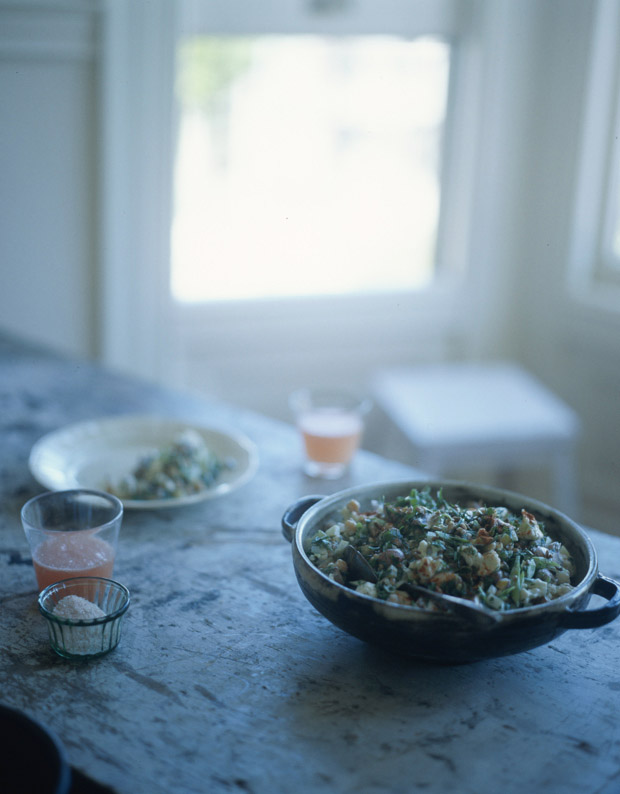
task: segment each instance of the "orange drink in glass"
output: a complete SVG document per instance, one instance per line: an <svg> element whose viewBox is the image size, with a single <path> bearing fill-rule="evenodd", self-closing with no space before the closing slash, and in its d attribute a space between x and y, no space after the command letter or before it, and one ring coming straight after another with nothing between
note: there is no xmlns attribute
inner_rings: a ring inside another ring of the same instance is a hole
<svg viewBox="0 0 620 794"><path fill-rule="evenodd" d="M344 474L360 444L364 426L364 417L370 408L370 402L343 391L302 389L291 395L290 404L296 419L296 423L303 439L306 458L304 469L309 476L329 479L336 479Z"/></svg>
<svg viewBox="0 0 620 794"><path fill-rule="evenodd" d="M123 512L122 502L114 496L94 490L77 489L67 491L49 492L33 498L24 505L21 513L22 523L30 548L39 591L51 584L69 578L88 576L111 578L115 561L118 538Z"/></svg>

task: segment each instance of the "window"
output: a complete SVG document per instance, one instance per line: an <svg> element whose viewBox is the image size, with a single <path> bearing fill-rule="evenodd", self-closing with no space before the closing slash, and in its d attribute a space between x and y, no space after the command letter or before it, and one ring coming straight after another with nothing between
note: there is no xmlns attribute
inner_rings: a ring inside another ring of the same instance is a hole
<svg viewBox="0 0 620 794"><path fill-rule="evenodd" d="M575 211L572 272L575 295L580 299L618 309L618 294L614 286L620 284L620 5L612 0L598 0L591 46L591 61L582 142L581 158Z"/></svg>
<svg viewBox="0 0 620 794"><path fill-rule="evenodd" d="M479 151L479 110L484 96L485 58L475 24L484 5L474 0L268 0L178 0L154 4L144 1L106 6L105 27L103 214L103 354L108 364L240 400L261 408L260 391L285 393L289 383L362 378L369 368L417 350L426 357L439 357L462 339L463 314L454 310L469 260Z"/></svg>
<svg viewBox="0 0 620 794"><path fill-rule="evenodd" d="M610 157L609 180L606 199L607 203L606 217L602 232L602 270L609 275L620 277L620 58L618 58L616 68L615 109L614 114L615 122L610 131Z"/></svg>
<svg viewBox="0 0 620 794"><path fill-rule="evenodd" d="M319 295L366 294L418 289L429 285L434 276L441 193L442 147L446 118L451 45L436 37L282 35L253 37L186 37L179 43L177 93L180 111L180 130L175 173L175 209L172 239L171 291L176 300L190 302Z"/></svg>

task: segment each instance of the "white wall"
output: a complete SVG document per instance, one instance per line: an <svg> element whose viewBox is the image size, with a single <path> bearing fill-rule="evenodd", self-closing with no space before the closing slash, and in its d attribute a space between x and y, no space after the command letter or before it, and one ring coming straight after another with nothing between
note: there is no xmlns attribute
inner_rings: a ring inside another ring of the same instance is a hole
<svg viewBox="0 0 620 794"><path fill-rule="evenodd" d="M96 349L96 275L97 131L96 14L89 2L56 4L24 0L22 5L0 3L0 106L3 120L0 129L0 205L2 209L0 240L0 326L72 354L93 355Z"/></svg>
<svg viewBox="0 0 620 794"><path fill-rule="evenodd" d="M505 29L495 46L497 61L487 62L489 121L480 144L480 191L471 198L483 223L471 245L473 273L463 297L478 296L469 336L455 340L449 354L481 357L507 356L520 361L554 389L581 414L585 432L579 458L585 521L618 533L620 454L620 313L592 312L573 300L562 287L570 253L572 217L589 51L588 37L596 3L579 0L487 0L494 12L484 22ZM67 352L96 357L105 345L99 326L103 277L98 268L110 258L100 234L101 141L100 88L102 41L106 2L26 0L19 4L0 1L0 97L3 115L0 152L2 214L0 238L0 326ZM192 384L219 389L225 396L251 394L247 380L210 384L208 370ZM283 407L269 402L267 390L256 407L279 414ZM291 351L289 358L303 372L304 352ZM404 343L394 354L397 359L414 360ZM355 375L362 382L366 374L361 368ZM260 353L255 376L260 377Z"/></svg>

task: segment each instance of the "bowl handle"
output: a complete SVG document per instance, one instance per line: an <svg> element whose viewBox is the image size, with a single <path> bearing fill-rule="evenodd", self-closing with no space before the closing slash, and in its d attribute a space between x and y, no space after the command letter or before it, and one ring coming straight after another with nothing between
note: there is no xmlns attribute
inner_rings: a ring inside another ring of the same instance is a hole
<svg viewBox="0 0 620 794"><path fill-rule="evenodd" d="M282 532L286 540L292 542L298 521L307 510L315 504L324 498L324 496L316 495L309 495L299 499L286 510L282 518Z"/></svg>
<svg viewBox="0 0 620 794"><path fill-rule="evenodd" d="M599 608L588 610L574 610L568 609L560 616L559 625L563 628L571 629L594 628L604 625L614 620L620 613L620 584L614 580L598 574L590 591L593 594L598 595L606 599L608 603Z"/></svg>

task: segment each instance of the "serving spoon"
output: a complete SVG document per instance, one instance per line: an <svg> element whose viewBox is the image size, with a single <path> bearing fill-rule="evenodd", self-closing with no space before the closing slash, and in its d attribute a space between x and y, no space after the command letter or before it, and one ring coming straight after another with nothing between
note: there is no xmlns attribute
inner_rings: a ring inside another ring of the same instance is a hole
<svg viewBox="0 0 620 794"><path fill-rule="evenodd" d="M470 600L434 591L419 585L403 582L396 588L416 598L421 596L442 605L451 611L471 621L488 628L498 624L501 620L501 614ZM377 574L360 552L349 544L344 550L342 556L347 565L352 578L359 579L373 583L378 581Z"/></svg>
<svg viewBox="0 0 620 794"><path fill-rule="evenodd" d="M396 588L416 598L421 596L444 606L460 616L489 628L501 622L501 614L470 600L434 591L421 586L403 582Z"/></svg>

